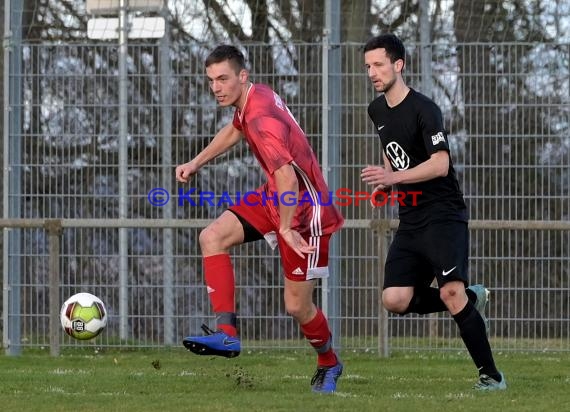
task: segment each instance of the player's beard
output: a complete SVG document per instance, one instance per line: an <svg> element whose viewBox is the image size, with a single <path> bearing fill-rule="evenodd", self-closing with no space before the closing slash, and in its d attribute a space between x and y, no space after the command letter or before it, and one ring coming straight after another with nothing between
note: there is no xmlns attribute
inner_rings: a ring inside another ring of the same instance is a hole
<svg viewBox="0 0 570 412"><path fill-rule="evenodd" d="M382 87L377 91L386 94L392 88L396 82L396 77L394 76L389 82L384 84L384 87Z"/></svg>

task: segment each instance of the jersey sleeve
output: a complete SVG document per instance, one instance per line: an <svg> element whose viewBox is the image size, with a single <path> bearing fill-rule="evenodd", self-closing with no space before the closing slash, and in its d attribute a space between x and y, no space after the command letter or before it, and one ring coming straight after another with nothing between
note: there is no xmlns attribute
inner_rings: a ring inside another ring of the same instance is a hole
<svg viewBox="0 0 570 412"><path fill-rule="evenodd" d="M252 140L256 141L256 146L259 154L267 167L267 171L271 174L282 166L293 161L293 158L286 144L285 143L290 132L288 125L279 119L274 117L264 116L255 119L249 123L249 131L252 136Z"/></svg>
<svg viewBox="0 0 570 412"><path fill-rule="evenodd" d="M419 115L420 126L425 147L429 156L441 150L449 151L448 139L447 134L443 125L443 120L441 111L435 103L431 102L427 104L422 104Z"/></svg>

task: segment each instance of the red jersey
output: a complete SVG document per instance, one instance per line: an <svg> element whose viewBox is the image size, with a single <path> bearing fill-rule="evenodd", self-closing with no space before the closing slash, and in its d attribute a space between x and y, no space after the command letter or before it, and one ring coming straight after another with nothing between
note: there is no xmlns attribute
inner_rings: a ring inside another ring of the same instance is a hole
<svg viewBox="0 0 570 412"><path fill-rule="evenodd" d="M257 189L267 200L265 209L275 228L279 229L279 205L273 199L283 200L278 192L273 172L285 164L292 164L299 182L299 198L295 200L297 205L291 228L301 233L317 236L333 233L341 227L344 221L343 217L333 204L333 197L323 177L320 166L305 134L281 98L268 86L261 84L253 84L248 91L243 110L236 109L233 120L233 126L242 132L250 148L266 174L269 181ZM287 205L291 203L291 196L282 195Z"/></svg>

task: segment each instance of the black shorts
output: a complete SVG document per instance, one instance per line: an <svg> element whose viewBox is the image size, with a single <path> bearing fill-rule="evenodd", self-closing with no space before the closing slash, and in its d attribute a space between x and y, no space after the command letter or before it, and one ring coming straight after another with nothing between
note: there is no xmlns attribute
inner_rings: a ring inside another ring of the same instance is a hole
<svg viewBox="0 0 570 412"><path fill-rule="evenodd" d="M384 288L403 286L428 287L436 277L439 287L450 281L462 281L468 286L468 262L469 240L468 227L466 222L455 221L435 222L416 230L398 230L390 247L386 261L385 268Z"/></svg>
<svg viewBox="0 0 570 412"><path fill-rule="evenodd" d="M244 233L244 239L243 243L246 243L255 241L260 240L264 238L264 236L244 218L236 212L234 210L228 209L228 211L232 212L238 219L242 225Z"/></svg>

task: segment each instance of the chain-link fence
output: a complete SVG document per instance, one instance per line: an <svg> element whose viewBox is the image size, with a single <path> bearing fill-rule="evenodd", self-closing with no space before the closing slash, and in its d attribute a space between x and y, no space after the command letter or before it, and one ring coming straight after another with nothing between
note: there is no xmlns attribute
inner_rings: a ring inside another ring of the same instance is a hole
<svg viewBox="0 0 570 412"><path fill-rule="evenodd" d="M214 106L203 71L204 45L159 44L129 45L126 58L127 76L120 77L120 49L110 44L26 44L10 49L18 63L10 71L10 129L4 136L4 217L14 219L64 219L58 262L61 301L79 290L94 293L106 303L111 318L106 331L91 343L79 343L63 336L57 339L63 346L83 345L137 347L176 345L187 334L199 333L199 325L212 319L203 279L197 239L200 228L229 205L218 196L255 188L263 177L250 152L242 144L204 168L188 186L174 182L174 167L200 151L223 123L229 120L232 112ZM496 349L570 349L570 242L567 222L570 215L569 177L570 151L569 127L570 46L566 44L526 43L420 45L411 43L405 78L413 87L433 97L440 104L449 130L453 160L472 217L471 246L471 281L485 283L491 290L491 338ZM380 145L365 111L374 94L364 71L361 45L345 43L323 48L323 43L303 43L284 48L262 44L245 45L254 80L269 83L285 98L322 162L333 190L364 191L359 175L363 166L380 161ZM392 232L377 228L377 221L396 218L393 206L373 211L367 201L354 200L340 208L348 223L336 238L332 256L333 279L317 291L317 300L326 307L339 343L345 349L378 350L385 335L394 349L456 349L463 348L450 315L391 317L384 336L378 301L383 249ZM49 232L42 227L4 230L4 346L16 349L49 345ZM234 249L240 332L247 349L307 347L294 323L284 311L279 258L262 242ZM168 204L157 208L148 197L150 190L162 188L171 195ZM122 229L103 224L88 226L91 219L116 223L125 218L145 220ZM490 226L488 221L519 222L509 229ZM200 193L216 193L213 203L200 203ZM127 90L125 106L121 109L121 87ZM164 223L178 220L180 227Z"/></svg>

